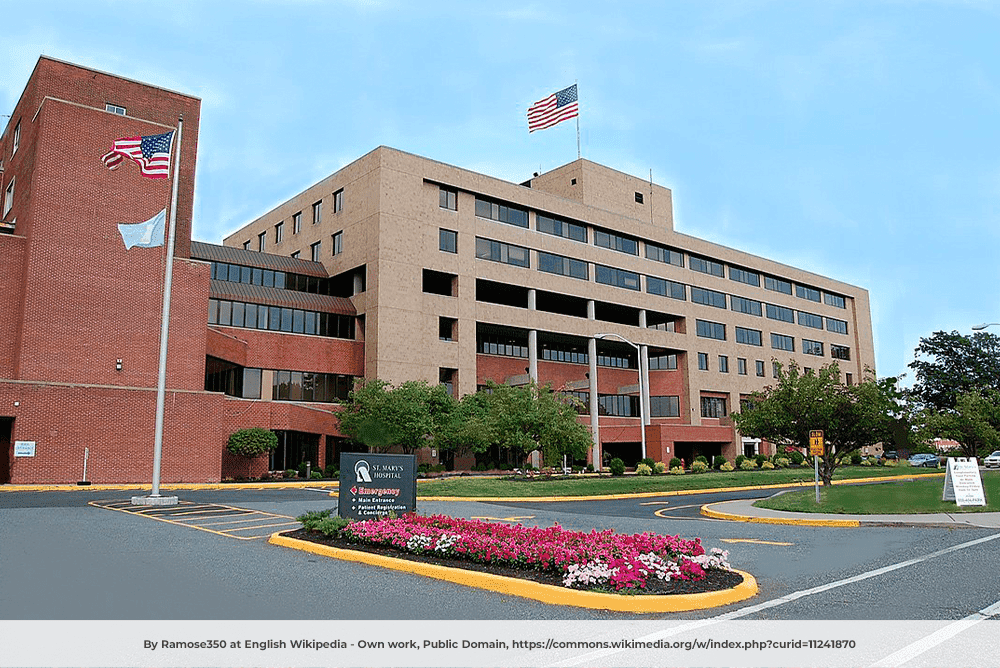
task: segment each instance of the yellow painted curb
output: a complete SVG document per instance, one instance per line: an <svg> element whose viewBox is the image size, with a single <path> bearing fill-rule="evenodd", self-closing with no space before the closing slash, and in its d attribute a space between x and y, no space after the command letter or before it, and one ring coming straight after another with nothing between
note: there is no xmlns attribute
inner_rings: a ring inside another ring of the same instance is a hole
<svg viewBox="0 0 1000 668"><path fill-rule="evenodd" d="M576 590L492 574L400 559L359 551L342 549L291 538L276 533L271 535L269 543L341 560L357 562L423 576L485 590L535 600L549 604L634 613L678 612L710 608L726 605L751 598L759 592L756 580L748 573L737 571L743 578L743 582L733 589L695 594L657 595L618 595Z"/></svg>
<svg viewBox="0 0 1000 668"><path fill-rule="evenodd" d="M767 524L830 527L860 527L860 520L833 520L825 519L760 517L739 515L714 510L710 507L716 504L708 504L701 507L701 514L711 518L732 521Z"/></svg>
<svg viewBox="0 0 1000 668"><path fill-rule="evenodd" d="M329 481L303 481L276 482L216 483L173 483L161 485L160 490L198 490L259 489L302 488L325 488L336 487L338 483ZM133 484L95 484L87 485L65 484L0 485L0 492L37 492L60 491L120 491L124 490L145 491L151 490L150 484L135 483Z"/></svg>

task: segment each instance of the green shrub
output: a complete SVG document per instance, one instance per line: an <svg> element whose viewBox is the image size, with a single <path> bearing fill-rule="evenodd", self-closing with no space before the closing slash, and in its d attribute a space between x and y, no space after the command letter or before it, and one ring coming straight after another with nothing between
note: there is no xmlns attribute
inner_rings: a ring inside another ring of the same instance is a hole
<svg viewBox="0 0 1000 668"><path fill-rule="evenodd" d="M592 463L588 463L586 467L586 472L590 473L594 472L594 467Z"/></svg>
<svg viewBox="0 0 1000 668"><path fill-rule="evenodd" d="M309 511L297 517L296 520L303 524L303 528L310 531L315 530L316 525L321 521L331 516L333 509L328 509L320 511Z"/></svg>
<svg viewBox="0 0 1000 668"><path fill-rule="evenodd" d="M886 462L886 460L880 458L876 460L876 465L880 467L885 466Z"/></svg>
<svg viewBox="0 0 1000 668"><path fill-rule="evenodd" d="M740 463L739 468L742 470L753 470L758 468L758 466L755 459L746 458Z"/></svg>
<svg viewBox="0 0 1000 668"><path fill-rule="evenodd" d="M644 459L644 461L638 464L636 468L636 474L640 476L650 476L652 473L652 468L646 464Z"/></svg>
<svg viewBox="0 0 1000 668"><path fill-rule="evenodd" d="M860 453L853 453L850 458L852 465L861 465L862 457Z"/></svg>
<svg viewBox="0 0 1000 668"><path fill-rule="evenodd" d="M692 473L704 473L708 471L709 467L707 461L700 461L697 459L691 464L691 469Z"/></svg>
<svg viewBox="0 0 1000 668"><path fill-rule="evenodd" d="M787 468L790 464L790 460L786 457L779 457L775 462L775 468Z"/></svg>
<svg viewBox="0 0 1000 668"><path fill-rule="evenodd" d="M620 476L624 474L625 469L625 465L623 461L619 458L613 458L609 463L609 467L610 471L613 476Z"/></svg>
<svg viewBox="0 0 1000 668"><path fill-rule="evenodd" d="M682 463L680 459L676 457L672 457L669 463L669 468L672 469L683 466L682 465Z"/></svg>
<svg viewBox="0 0 1000 668"><path fill-rule="evenodd" d="M872 466L872 461L869 459L864 459L860 462L862 466Z"/></svg>
<svg viewBox="0 0 1000 668"><path fill-rule="evenodd" d="M801 465L804 460L804 455L800 451L796 450L792 450L789 454L793 465Z"/></svg>
<svg viewBox="0 0 1000 668"><path fill-rule="evenodd" d="M721 456L716 456L713 463L716 469L721 469L722 466L728 463L728 461L725 457Z"/></svg>
<svg viewBox="0 0 1000 668"><path fill-rule="evenodd" d="M311 471L310 476L311 479L322 479L323 475L321 471Z"/></svg>
<svg viewBox="0 0 1000 668"><path fill-rule="evenodd" d="M768 461L768 456L761 454L757 454L754 458L757 468L761 468L764 463Z"/></svg>
<svg viewBox="0 0 1000 668"><path fill-rule="evenodd" d="M735 469L733 465L727 461L720 465L719 470L723 472L731 472Z"/></svg>
<svg viewBox="0 0 1000 668"><path fill-rule="evenodd" d="M765 461L760 464L760 468L764 470L772 470L776 467L775 466L770 460L765 459Z"/></svg>
<svg viewBox="0 0 1000 668"><path fill-rule="evenodd" d="M339 478L339 470L335 464L328 464L323 470L324 477L329 478Z"/></svg>
<svg viewBox="0 0 1000 668"><path fill-rule="evenodd" d="M888 460L888 459L884 461L884 466L889 467L895 467L898 465L898 461L894 460Z"/></svg>
<svg viewBox="0 0 1000 668"><path fill-rule="evenodd" d="M235 455L251 458L273 451L277 446L278 442L277 435L272 431L261 428L250 428L239 430L231 434L227 443L227 450Z"/></svg>
<svg viewBox="0 0 1000 668"><path fill-rule="evenodd" d="M641 463L646 465L652 470L655 465L655 461L654 459L650 457L645 457L647 458L642 459Z"/></svg>
<svg viewBox="0 0 1000 668"><path fill-rule="evenodd" d="M284 477L287 478L293 478L297 476L297 471L294 469L286 469L284 472Z"/></svg>
<svg viewBox="0 0 1000 668"><path fill-rule="evenodd" d="M747 459L745 455L740 454L735 457L734 463L734 468L741 468L743 462Z"/></svg>
<svg viewBox="0 0 1000 668"><path fill-rule="evenodd" d="M661 474L665 473L667 469L666 465L662 462L656 462L653 468L654 473Z"/></svg>
<svg viewBox="0 0 1000 668"><path fill-rule="evenodd" d="M701 462L707 464L708 464L708 460L706 456L702 455L698 455L700 456L695 457L693 461L696 462Z"/></svg>
<svg viewBox="0 0 1000 668"><path fill-rule="evenodd" d="M682 475L684 474L684 470L681 466L678 466L670 468L669 473L673 475Z"/></svg>

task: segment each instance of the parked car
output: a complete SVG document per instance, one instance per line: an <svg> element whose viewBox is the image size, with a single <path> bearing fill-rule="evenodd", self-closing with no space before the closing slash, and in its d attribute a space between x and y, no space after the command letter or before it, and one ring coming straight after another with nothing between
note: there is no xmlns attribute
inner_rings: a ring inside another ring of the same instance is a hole
<svg viewBox="0 0 1000 668"><path fill-rule="evenodd" d="M898 460L898 453L894 450L883 451L883 458L890 460Z"/></svg>
<svg viewBox="0 0 1000 668"><path fill-rule="evenodd" d="M994 452L990 455L983 459L984 467L989 468L996 467L1000 468L1000 450Z"/></svg>
<svg viewBox="0 0 1000 668"><path fill-rule="evenodd" d="M939 460L938 455L930 453L922 453L913 455L909 458L908 463L914 467L939 467Z"/></svg>

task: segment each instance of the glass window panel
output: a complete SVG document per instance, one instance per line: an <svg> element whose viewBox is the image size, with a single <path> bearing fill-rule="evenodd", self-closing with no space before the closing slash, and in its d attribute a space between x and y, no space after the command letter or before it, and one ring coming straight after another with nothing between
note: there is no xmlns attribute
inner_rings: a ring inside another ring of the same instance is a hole
<svg viewBox="0 0 1000 668"><path fill-rule="evenodd" d="M294 309L292 316L292 331L296 333L304 333L304 324L305 312L299 309Z"/></svg>
<svg viewBox="0 0 1000 668"><path fill-rule="evenodd" d="M219 313L218 324L223 325L231 325L232 309L232 302L227 300L219 301Z"/></svg>
<svg viewBox="0 0 1000 668"><path fill-rule="evenodd" d="M252 267L240 267L240 282L246 284L251 283Z"/></svg>
<svg viewBox="0 0 1000 668"><path fill-rule="evenodd" d="M259 268L252 268L251 283L257 285L263 285L263 270Z"/></svg>
<svg viewBox="0 0 1000 668"><path fill-rule="evenodd" d="M261 369L247 368L243 370L243 386L242 397L252 399L261 399L261 384L262 378Z"/></svg>
<svg viewBox="0 0 1000 668"><path fill-rule="evenodd" d="M281 310L281 323L280 330L284 332L291 332L293 324L293 309L283 307Z"/></svg>
<svg viewBox="0 0 1000 668"><path fill-rule="evenodd" d="M285 282L286 276L285 272L277 271L274 274L274 287L281 289L285 288Z"/></svg>
<svg viewBox="0 0 1000 668"><path fill-rule="evenodd" d="M245 304L241 302L232 302L232 326L239 327L244 327L244 320Z"/></svg>
<svg viewBox="0 0 1000 668"><path fill-rule="evenodd" d="M218 324L218 300L214 299L210 299L209 301L208 324Z"/></svg>
<svg viewBox="0 0 1000 668"><path fill-rule="evenodd" d="M269 316L266 328L273 331L280 331L281 327L281 308L276 306L267 307L269 312Z"/></svg>
<svg viewBox="0 0 1000 668"><path fill-rule="evenodd" d="M237 265L228 265L228 282L239 282L241 273L241 267Z"/></svg>
<svg viewBox="0 0 1000 668"><path fill-rule="evenodd" d="M304 333L315 335L317 332L317 314L314 312L308 311L304 313Z"/></svg>

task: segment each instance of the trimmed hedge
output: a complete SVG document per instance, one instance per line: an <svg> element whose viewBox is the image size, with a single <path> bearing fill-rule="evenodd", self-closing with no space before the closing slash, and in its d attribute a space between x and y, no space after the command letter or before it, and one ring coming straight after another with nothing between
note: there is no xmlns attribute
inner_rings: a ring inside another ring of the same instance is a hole
<svg viewBox="0 0 1000 668"><path fill-rule="evenodd" d="M227 450L235 455L251 458L273 451L277 446L278 442L277 435L272 431L261 428L250 428L239 430L230 435L227 445Z"/></svg>

